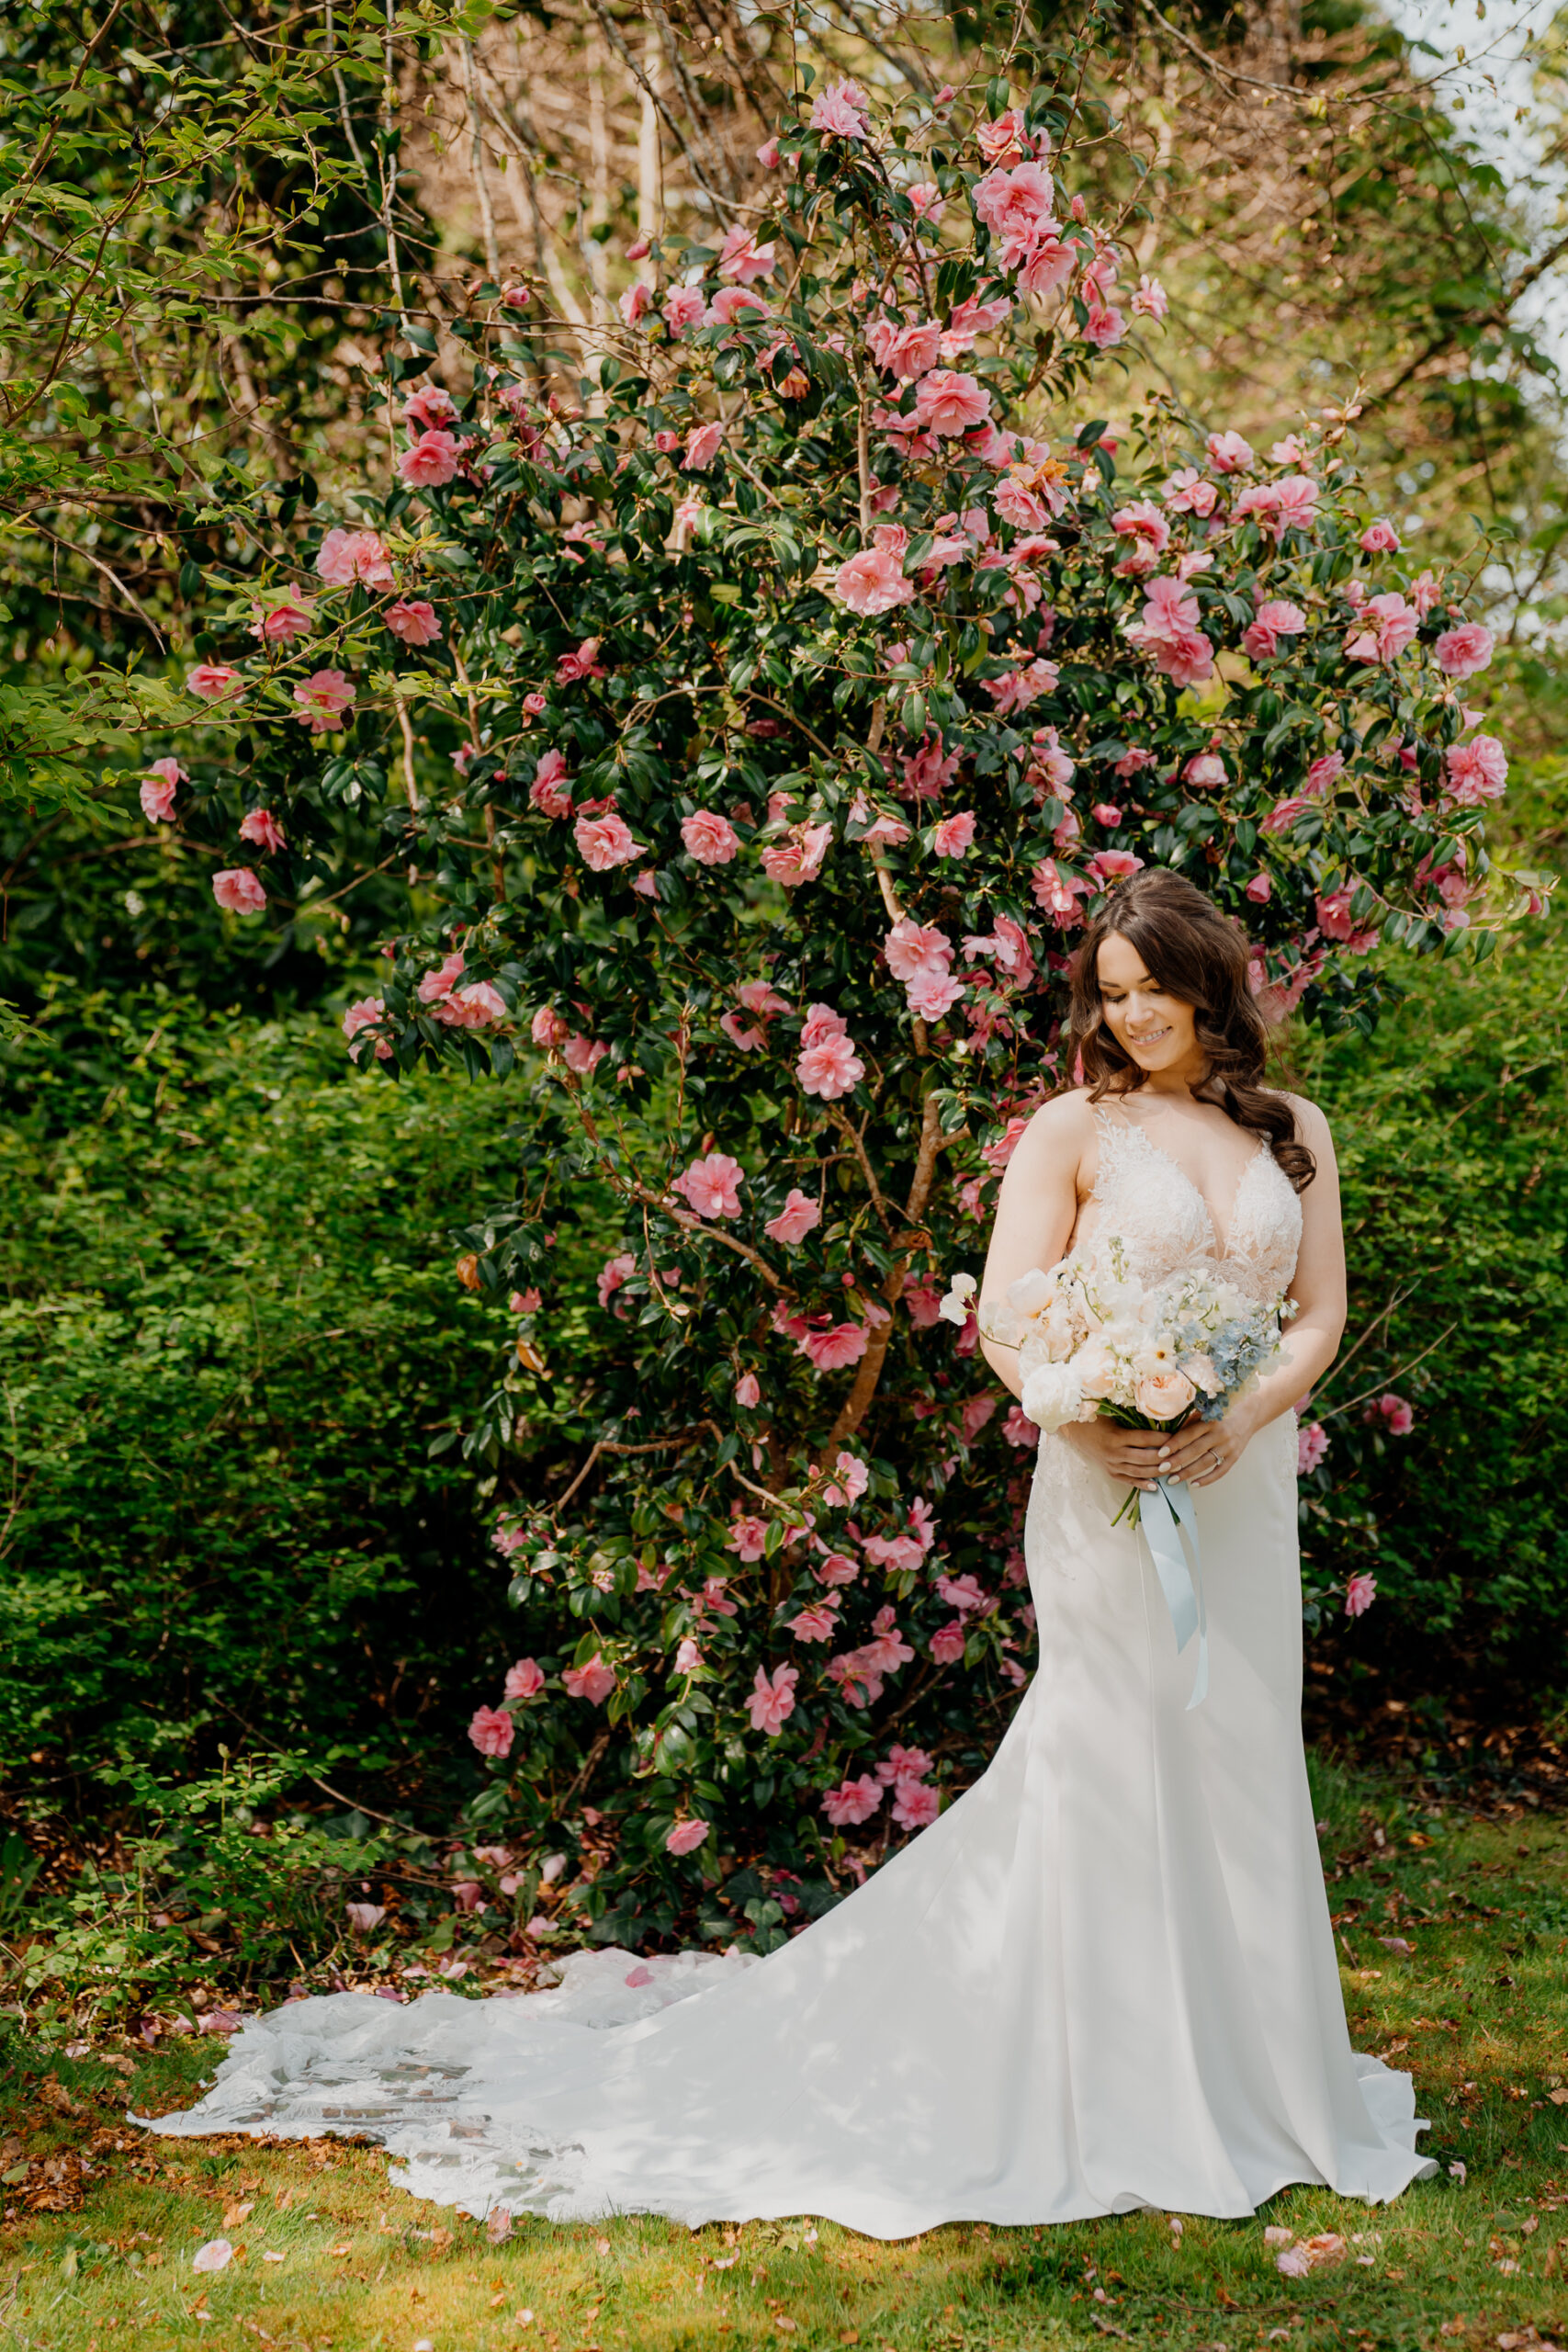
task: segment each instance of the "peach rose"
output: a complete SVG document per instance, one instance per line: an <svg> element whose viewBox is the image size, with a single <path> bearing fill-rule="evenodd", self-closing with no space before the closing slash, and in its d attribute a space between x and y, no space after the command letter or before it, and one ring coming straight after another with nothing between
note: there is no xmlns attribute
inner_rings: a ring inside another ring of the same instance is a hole
<svg viewBox="0 0 1568 2352"><path fill-rule="evenodd" d="M1193 1403L1197 1393L1193 1382L1179 1370L1172 1369L1145 1374L1136 1383L1134 1400L1137 1410L1152 1420L1169 1421L1180 1415Z"/></svg>

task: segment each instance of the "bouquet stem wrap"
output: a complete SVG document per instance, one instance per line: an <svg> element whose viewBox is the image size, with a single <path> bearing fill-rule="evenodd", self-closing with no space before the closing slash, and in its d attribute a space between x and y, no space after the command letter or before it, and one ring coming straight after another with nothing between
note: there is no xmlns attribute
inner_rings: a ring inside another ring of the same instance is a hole
<svg viewBox="0 0 1568 2352"><path fill-rule="evenodd" d="M1208 1643L1201 1549L1191 1493L1185 1482L1160 1477L1152 1492L1139 1497L1138 1524L1146 1541L1169 1613L1179 1656L1196 1633L1198 1646L1193 1685L1187 1705L1188 1712L1201 1704L1208 1689Z"/></svg>

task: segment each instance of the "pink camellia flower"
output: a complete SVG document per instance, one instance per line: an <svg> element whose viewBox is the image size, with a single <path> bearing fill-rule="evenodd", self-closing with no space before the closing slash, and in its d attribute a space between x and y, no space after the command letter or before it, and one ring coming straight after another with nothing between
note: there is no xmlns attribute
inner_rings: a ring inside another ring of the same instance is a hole
<svg viewBox="0 0 1568 2352"><path fill-rule="evenodd" d="M249 868L221 870L212 876L213 895L218 905L226 910L244 914L260 912L266 905L266 892L258 876Z"/></svg>
<svg viewBox="0 0 1568 2352"><path fill-rule="evenodd" d="M1137 500L1111 514L1112 531L1133 542L1125 567L1140 571L1152 570L1170 540L1170 526L1166 517L1150 500Z"/></svg>
<svg viewBox="0 0 1568 2352"><path fill-rule="evenodd" d="M510 1295L508 1304L511 1312L520 1315L530 1315L537 1312L542 1305L542 1295L536 1288L531 1287L524 1292L514 1292Z"/></svg>
<svg viewBox="0 0 1568 2352"><path fill-rule="evenodd" d="M544 1688L545 1676L537 1662L529 1657L515 1662L507 1671L504 1682L504 1697L510 1701L527 1701Z"/></svg>
<svg viewBox="0 0 1568 2352"><path fill-rule="evenodd" d="M697 862L710 866L728 863L738 854L740 845L739 839L726 817L714 811L700 809L682 820L680 829L686 850Z"/></svg>
<svg viewBox="0 0 1568 2352"><path fill-rule="evenodd" d="M992 165L1004 164L1030 153L1030 145L1021 109L1010 107L995 119L984 120L976 126L976 141L985 160ZM1046 135L1041 153L1049 153L1049 139Z"/></svg>
<svg viewBox="0 0 1568 2352"><path fill-rule="evenodd" d="M703 1666L703 1659L699 1645L692 1636L685 1636L678 1643L675 1655L674 1665L676 1672L682 1674L694 1673Z"/></svg>
<svg viewBox="0 0 1568 2352"><path fill-rule="evenodd" d="M592 1704L602 1704L615 1688L615 1674L604 1661L597 1651L583 1666L566 1669L561 1678L569 1696L584 1700Z"/></svg>
<svg viewBox="0 0 1568 2352"><path fill-rule="evenodd" d="M572 797L566 786L567 766L564 755L558 749L552 749L540 755L529 790L530 805L551 820L563 820L572 814Z"/></svg>
<svg viewBox="0 0 1568 2352"><path fill-rule="evenodd" d="M960 858L967 854L975 842L976 820L973 812L964 811L955 814L941 821L933 831L932 848L935 854L942 858Z"/></svg>
<svg viewBox="0 0 1568 2352"><path fill-rule="evenodd" d="M264 808L248 810L242 819L239 828L240 839L262 848L267 854L274 854L285 845L285 837L281 827L270 810Z"/></svg>
<svg viewBox="0 0 1568 2352"><path fill-rule="evenodd" d="M446 430L427 430L399 458L397 470L404 484L411 487L442 487L456 477L464 446Z"/></svg>
<svg viewBox="0 0 1568 2352"><path fill-rule="evenodd" d="M966 1638L962 1619L955 1619L931 1635L930 1649L932 1661L940 1666L959 1663L964 1657Z"/></svg>
<svg viewBox="0 0 1568 2352"><path fill-rule="evenodd" d="M923 428L940 436L950 437L965 433L984 424L990 412L991 395L975 376L959 371L937 368L923 377L916 387L916 413Z"/></svg>
<svg viewBox="0 0 1568 2352"><path fill-rule="evenodd" d="M294 715L313 735L341 729L345 713L353 707L355 697L354 685L340 669L322 669L292 687L292 698L299 707Z"/></svg>
<svg viewBox="0 0 1568 2352"><path fill-rule="evenodd" d="M570 1034L570 1024L550 1007L539 1007L532 1017L530 1031L533 1043L543 1050L558 1050L564 1046Z"/></svg>
<svg viewBox="0 0 1568 2352"><path fill-rule="evenodd" d="M1378 1400L1375 1409L1384 1422L1391 1435L1404 1436L1410 1433L1414 1425L1414 1410L1407 1401L1391 1392L1384 1395Z"/></svg>
<svg viewBox="0 0 1568 2352"><path fill-rule="evenodd" d="M730 1532L724 1547L735 1553L743 1564L750 1564L765 1556L768 1522L758 1515L743 1513L735 1505Z"/></svg>
<svg viewBox="0 0 1568 2352"><path fill-rule="evenodd" d="M451 991L437 1002L434 1017L446 1025L474 1029L485 1027L508 1018L508 1009L498 990L489 982L479 981Z"/></svg>
<svg viewBox="0 0 1568 2352"><path fill-rule="evenodd" d="M739 1162L725 1153L712 1152L693 1161L682 1174L672 1182L671 1190L683 1195L694 1214L705 1218L736 1218L742 1215L739 1186L746 1180Z"/></svg>
<svg viewBox="0 0 1568 2352"><path fill-rule="evenodd" d="M530 291L526 285L518 282L509 284L502 289L501 300L504 305L513 310L520 310L527 307L531 300Z"/></svg>
<svg viewBox="0 0 1568 2352"><path fill-rule="evenodd" d="M1160 281L1145 274L1140 277L1139 287L1133 296L1131 306L1135 315L1152 318L1156 322L1163 322L1168 311L1168 297Z"/></svg>
<svg viewBox="0 0 1568 2352"><path fill-rule="evenodd" d="M1266 871L1261 870L1246 885L1245 895L1251 902L1261 905L1269 903L1272 892L1271 878Z"/></svg>
<svg viewBox="0 0 1568 2352"><path fill-rule="evenodd" d="M1365 954L1375 943L1378 935L1376 927L1358 928L1350 911L1354 890L1348 886L1329 894L1319 894L1314 901L1318 925L1325 937L1345 945L1351 954Z"/></svg>
<svg viewBox="0 0 1568 2352"><path fill-rule="evenodd" d="M564 1048L563 1057L569 1069L584 1076L591 1076L600 1062L610 1051L606 1041L591 1039L580 1034L572 1034L568 1039Z"/></svg>
<svg viewBox="0 0 1568 2352"><path fill-rule="evenodd" d="M865 1075L865 1065L856 1053L852 1042L841 1029L804 1046L796 1064L796 1075L804 1092L831 1102L849 1094Z"/></svg>
<svg viewBox="0 0 1568 2352"><path fill-rule="evenodd" d="M596 637L585 639L574 650L557 657L557 682L563 684L606 674L597 659L601 640Z"/></svg>
<svg viewBox="0 0 1568 2352"><path fill-rule="evenodd" d="M319 576L329 585L344 587L358 584L376 590L389 589L394 585L391 564L379 535L370 530L348 531L337 526L326 532L314 564Z"/></svg>
<svg viewBox="0 0 1568 2352"><path fill-rule="evenodd" d="M1370 663L1387 663L1396 659L1410 645L1419 625L1419 616L1399 593L1390 593L1371 597L1363 607L1358 621L1346 637L1344 650L1347 659Z"/></svg>
<svg viewBox="0 0 1568 2352"><path fill-rule="evenodd" d="M509 1755L513 1742L513 1724L512 1716L503 1710L481 1706L475 1712L468 1728L468 1738L482 1756L502 1758Z"/></svg>
<svg viewBox="0 0 1568 2352"><path fill-rule="evenodd" d="M255 609L248 632L264 644L287 644L298 636L309 634L313 623L313 603L310 598L298 597Z"/></svg>
<svg viewBox="0 0 1568 2352"><path fill-rule="evenodd" d="M1144 608L1137 621L1122 623L1122 632L1131 643L1153 653L1156 667L1180 686L1202 683L1213 673L1213 647L1199 629L1200 605L1181 580L1165 576L1149 581Z"/></svg>
<svg viewBox="0 0 1568 2352"><path fill-rule="evenodd" d="M362 1054L355 1051L352 1041L363 1030L384 1021L386 1014L385 1001L380 998L366 998L350 1005L343 1015L342 1025L345 1037L350 1043L351 1057L358 1063ZM389 1060L392 1057L393 1046L383 1036L375 1042L375 1055L378 1059Z"/></svg>
<svg viewBox="0 0 1568 2352"><path fill-rule="evenodd" d="M593 871L608 871L646 854L646 845L637 843L621 816L613 810L596 819L579 814L573 828L574 838L587 865Z"/></svg>
<svg viewBox="0 0 1568 2352"><path fill-rule="evenodd" d="M792 889L814 880L819 876L827 850L832 842L833 831L830 822L817 825L798 824L791 826L784 840L763 849L761 855L762 865L769 877Z"/></svg>
<svg viewBox="0 0 1568 2352"><path fill-rule="evenodd" d="M795 1708L795 1687L799 1678L799 1669L787 1664L777 1668L772 1678L760 1666L756 1670L753 1690L746 1702L753 1730L764 1732L771 1736L779 1735Z"/></svg>
<svg viewBox="0 0 1568 2352"><path fill-rule="evenodd" d="M779 142L776 136L773 136L757 151L756 159L761 167L767 171L777 170L779 163Z"/></svg>
<svg viewBox="0 0 1568 2352"><path fill-rule="evenodd" d="M1229 474L1250 468L1256 459L1252 447L1235 430L1209 435L1205 447L1211 462L1220 473Z"/></svg>
<svg viewBox="0 0 1568 2352"><path fill-rule="evenodd" d="M769 1238L784 1246L796 1247L821 1222L821 1211L819 1205L797 1187L791 1187L782 1210L763 1226L763 1231Z"/></svg>
<svg viewBox="0 0 1568 2352"><path fill-rule="evenodd" d="M450 394L441 386L426 386L412 392L406 401L401 411L401 422L413 436L429 430L451 430L458 423L458 411Z"/></svg>
<svg viewBox="0 0 1568 2352"><path fill-rule="evenodd" d="M1494 639L1491 632L1479 623L1466 623L1446 631L1438 637L1433 648L1434 657L1446 674L1456 679L1463 679L1477 673L1490 664L1494 649Z"/></svg>
<svg viewBox="0 0 1568 2352"><path fill-rule="evenodd" d="M705 313L705 324L731 324L739 321L757 323L770 312L771 306L765 298L753 288L732 285L720 288ZM770 352L763 369L773 357Z"/></svg>
<svg viewBox="0 0 1568 2352"><path fill-rule="evenodd" d="M977 215L992 234L994 261L1004 273L1017 270L1047 237L1055 237L1057 225L1052 216L1055 191L1051 175L1039 160L1026 159L1011 169L995 168L974 187L973 198Z"/></svg>
<svg viewBox="0 0 1568 2352"><path fill-rule="evenodd" d="M1425 618L1441 599L1442 588L1438 576L1428 568L1418 575L1410 586L1409 596L1417 610Z"/></svg>
<svg viewBox="0 0 1568 2352"><path fill-rule="evenodd" d="M1213 514L1218 496L1217 488L1191 466L1177 469L1168 478L1164 487L1166 502L1171 512L1194 514L1204 519Z"/></svg>
<svg viewBox="0 0 1568 2352"><path fill-rule="evenodd" d="M1212 751L1195 755L1188 762L1183 772L1186 782L1200 789L1222 788L1228 780L1224 760L1217 752Z"/></svg>
<svg viewBox="0 0 1568 2352"><path fill-rule="evenodd" d="M823 1501L829 1509L852 1509L868 1490L870 1480L869 1464L847 1449L840 1449L834 1462L835 1479L823 1488Z"/></svg>
<svg viewBox="0 0 1568 2352"><path fill-rule="evenodd" d="M942 334L940 323L930 320L898 324L880 317L867 326L865 338L879 368L908 381L922 376L936 367L941 356Z"/></svg>
<svg viewBox="0 0 1568 2352"><path fill-rule="evenodd" d="M863 616L874 616L912 601L915 594L914 584L904 578L901 559L886 547L874 547L851 557L839 568L832 583L835 594L852 612Z"/></svg>
<svg viewBox="0 0 1568 2352"><path fill-rule="evenodd" d="M866 1352L868 1336L864 1326L853 1322L836 1325L824 1331L807 1331L796 1344L818 1374L842 1368L859 1362Z"/></svg>
<svg viewBox="0 0 1568 2352"><path fill-rule="evenodd" d="M1509 765L1503 747L1497 738L1480 734L1468 742L1450 746L1445 752L1446 787L1448 797L1460 806L1477 806L1500 796L1506 787Z"/></svg>
<svg viewBox="0 0 1568 2352"><path fill-rule="evenodd" d="M1369 1572L1362 1572L1350 1577L1347 1584L1345 1600L1345 1612L1354 1617L1359 1617L1371 1607L1376 1596L1376 1577Z"/></svg>
<svg viewBox="0 0 1568 2352"><path fill-rule="evenodd" d="M1298 1433L1297 1476L1305 1476L1317 1468L1328 1450L1329 1442L1327 1434L1320 1423L1314 1422L1301 1429Z"/></svg>
<svg viewBox="0 0 1568 2352"><path fill-rule="evenodd" d="M1115 306L1105 302L1089 303L1088 318L1083 329L1084 339L1097 349L1111 349L1122 340L1125 333L1125 318L1121 310Z"/></svg>
<svg viewBox="0 0 1568 2352"><path fill-rule="evenodd" d="M761 1388L755 1374L749 1371L742 1375L736 1385L734 1392L735 1401L747 1409L755 1409L761 1402Z"/></svg>
<svg viewBox="0 0 1568 2352"><path fill-rule="evenodd" d="M617 307L625 323L628 326L636 325L652 306L652 294L648 285L640 279L633 282L618 299Z"/></svg>
<svg viewBox="0 0 1568 2352"><path fill-rule="evenodd" d="M344 1914L355 1934L369 1935L386 1916L385 1907L369 1902L349 1901L344 1904Z"/></svg>
<svg viewBox="0 0 1568 2352"><path fill-rule="evenodd" d="M1039 1427L1023 1413L1021 1408L1016 1404L1010 1408L1002 1424L1002 1436L1009 1444L1021 1449L1029 1449L1037 1446L1040 1435Z"/></svg>
<svg viewBox="0 0 1568 2352"><path fill-rule="evenodd" d="M220 663L200 663L186 673L186 689L197 698L209 703L240 699L245 691L246 682L241 672L230 665Z"/></svg>
<svg viewBox="0 0 1568 2352"><path fill-rule="evenodd" d="M838 1596L830 1593L824 1601L810 1604L784 1623L795 1640L807 1643L828 1642L836 1638L839 1629L837 1615Z"/></svg>
<svg viewBox="0 0 1568 2352"><path fill-rule="evenodd" d="M757 246L752 231L748 225L737 223L727 232L717 264L718 277L743 285L750 285L770 276L776 265L773 245Z"/></svg>
<svg viewBox="0 0 1568 2352"><path fill-rule="evenodd" d="M808 127L829 135L854 139L863 139L867 134L867 116L870 101L866 95L852 80L845 79L818 94L814 102Z"/></svg>
<svg viewBox="0 0 1568 2352"><path fill-rule="evenodd" d="M833 1826L859 1826L870 1818L882 1806L885 1792L882 1783L870 1774L863 1774L856 1779L846 1779L837 1787L827 1792L822 1798L822 1810Z"/></svg>
<svg viewBox="0 0 1568 2352"><path fill-rule="evenodd" d="M384 626L403 643L417 648L434 642L442 636L442 625L432 605L428 601L402 599L386 608L382 616Z"/></svg>
<svg viewBox="0 0 1568 2352"><path fill-rule="evenodd" d="M1269 658L1278 653L1280 639L1302 633L1307 626L1305 615L1294 605L1285 601L1269 600L1259 605L1254 620L1243 636L1242 648L1252 661Z"/></svg>
<svg viewBox="0 0 1568 2352"><path fill-rule="evenodd" d="M1337 751L1320 756L1309 765L1305 781L1304 790L1309 797L1319 797L1337 781L1345 767L1344 756Z"/></svg>
<svg viewBox="0 0 1568 2352"><path fill-rule="evenodd" d="M637 1271L637 1259L631 1252L616 1254L605 1261L597 1277L597 1294L601 1307L607 1307L613 1295ZM615 1309L617 1314L624 1315L625 1308Z"/></svg>
<svg viewBox="0 0 1568 2352"><path fill-rule="evenodd" d="M1098 803L1091 806L1089 813L1097 823L1108 830L1119 827L1123 820L1123 812L1112 803Z"/></svg>
<svg viewBox="0 0 1568 2352"><path fill-rule="evenodd" d="M687 1855L700 1847L709 1835L710 1824L705 1820L694 1817L675 1824L667 1834L664 1842L666 1851L676 1857Z"/></svg>
<svg viewBox="0 0 1568 2352"><path fill-rule="evenodd" d="M165 757L152 763L146 778L140 786L139 798L144 815L151 822L174 822L175 801L177 786L189 780L186 774L174 757Z"/></svg>
<svg viewBox="0 0 1568 2352"><path fill-rule="evenodd" d="M670 291L662 306L662 314L672 335L682 336L702 322L707 306L701 289L694 287L678 287Z"/></svg>
<svg viewBox="0 0 1568 2352"><path fill-rule="evenodd" d="M941 1810L941 1798L938 1791L912 1779L900 1778L894 1784L893 1821L898 1826L909 1829L919 1829L929 1826L937 1819Z"/></svg>
<svg viewBox="0 0 1568 2352"><path fill-rule="evenodd" d="M1081 920L1078 899L1089 894L1090 887L1082 877L1064 874L1054 859L1046 858L1038 862L1031 874L1031 888L1036 902L1060 929L1074 928Z"/></svg>
<svg viewBox="0 0 1568 2352"><path fill-rule="evenodd" d="M1386 518L1377 518L1359 535L1359 545L1362 551L1371 554L1380 554L1400 551L1401 542L1393 523Z"/></svg>
<svg viewBox="0 0 1568 2352"><path fill-rule="evenodd" d="M1126 877L1145 865L1145 861L1133 853L1112 849L1103 849L1096 853L1089 861L1086 871L1094 881L1101 885Z"/></svg>
<svg viewBox="0 0 1568 2352"><path fill-rule="evenodd" d="M1020 268L1017 282L1021 290L1048 300L1061 292L1070 279L1078 259L1078 248L1046 232Z"/></svg>
<svg viewBox="0 0 1568 2352"><path fill-rule="evenodd" d="M706 470L722 443L725 428L721 419L693 428L686 437L685 453L682 460L682 470Z"/></svg>

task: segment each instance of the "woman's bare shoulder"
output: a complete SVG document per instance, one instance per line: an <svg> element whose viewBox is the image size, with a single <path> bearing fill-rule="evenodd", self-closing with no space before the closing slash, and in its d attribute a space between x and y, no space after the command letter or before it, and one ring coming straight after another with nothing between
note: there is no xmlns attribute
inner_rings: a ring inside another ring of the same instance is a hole
<svg viewBox="0 0 1568 2352"><path fill-rule="evenodd" d="M1043 1156L1067 1154L1080 1155L1095 1139L1095 1119L1088 1088L1066 1089L1050 1097L1033 1114L1017 1148Z"/></svg>
<svg viewBox="0 0 1568 2352"><path fill-rule="evenodd" d="M1298 1136L1309 1145L1328 1143L1332 1140L1329 1123L1324 1111L1314 1101L1294 1092L1281 1091L1280 1097L1291 1110L1296 1121Z"/></svg>

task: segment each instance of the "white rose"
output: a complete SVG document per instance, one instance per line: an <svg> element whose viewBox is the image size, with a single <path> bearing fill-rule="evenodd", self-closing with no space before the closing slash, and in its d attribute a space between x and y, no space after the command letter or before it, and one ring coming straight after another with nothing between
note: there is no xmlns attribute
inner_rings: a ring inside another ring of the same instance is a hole
<svg viewBox="0 0 1568 2352"><path fill-rule="evenodd" d="M1033 1370L1025 1380L1021 1399L1023 1413L1043 1431L1054 1432L1069 1421L1086 1418L1082 1390L1074 1363L1048 1363Z"/></svg>

